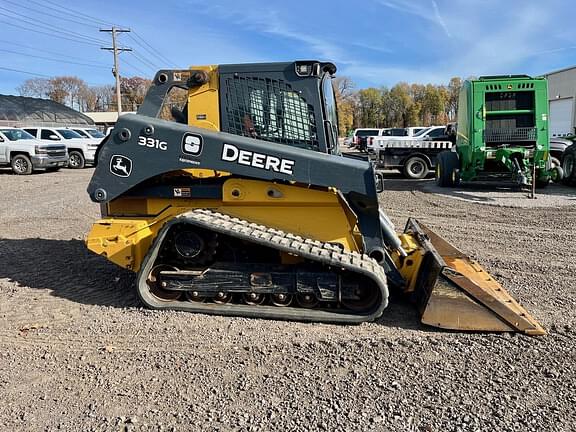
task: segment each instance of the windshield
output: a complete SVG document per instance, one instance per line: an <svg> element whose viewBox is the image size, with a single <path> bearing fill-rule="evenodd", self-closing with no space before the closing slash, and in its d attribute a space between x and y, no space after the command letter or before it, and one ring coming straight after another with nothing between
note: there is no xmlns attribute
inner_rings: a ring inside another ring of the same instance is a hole
<svg viewBox="0 0 576 432"><path fill-rule="evenodd" d="M356 136L360 137L371 136L378 136L378 129L369 129L365 130L359 130L356 132Z"/></svg>
<svg viewBox="0 0 576 432"><path fill-rule="evenodd" d="M36 138L24 130L18 129L0 129L0 132L10 141L25 140L30 139L34 139Z"/></svg>
<svg viewBox="0 0 576 432"><path fill-rule="evenodd" d="M322 83L322 90L324 101L326 116L326 120L330 122L331 130L327 130L326 132L329 136L327 145L333 147L336 153L338 150L338 122L337 109L332 82L332 78L327 72L324 76Z"/></svg>
<svg viewBox="0 0 576 432"><path fill-rule="evenodd" d="M432 129L433 128L426 128L413 135L414 137L418 136L422 136L428 132L428 131Z"/></svg>
<svg viewBox="0 0 576 432"><path fill-rule="evenodd" d="M63 138L68 139L82 138L83 137L76 132L72 130L66 129L59 129L57 130Z"/></svg>
<svg viewBox="0 0 576 432"><path fill-rule="evenodd" d="M75 129L73 130L84 138L91 138L91 136L87 133L89 132L79 129Z"/></svg>
<svg viewBox="0 0 576 432"><path fill-rule="evenodd" d="M96 129L86 129L85 132L86 132L94 138L104 138L105 136L103 133Z"/></svg>

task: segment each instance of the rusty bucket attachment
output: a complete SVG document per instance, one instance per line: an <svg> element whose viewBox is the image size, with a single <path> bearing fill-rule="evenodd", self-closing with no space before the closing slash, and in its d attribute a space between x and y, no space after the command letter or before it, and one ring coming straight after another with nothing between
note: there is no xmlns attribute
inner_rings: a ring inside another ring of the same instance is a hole
<svg viewBox="0 0 576 432"><path fill-rule="evenodd" d="M412 246L417 245L405 260L414 267L410 271L404 270L404 276L409 275L407 291L419 307L422 323L446 329L476 331L501 332L520 332L530 335L545 335L545 331L538 323L505 289L478 264L425 226L410 218L403 237L412 241Z"/></svg>

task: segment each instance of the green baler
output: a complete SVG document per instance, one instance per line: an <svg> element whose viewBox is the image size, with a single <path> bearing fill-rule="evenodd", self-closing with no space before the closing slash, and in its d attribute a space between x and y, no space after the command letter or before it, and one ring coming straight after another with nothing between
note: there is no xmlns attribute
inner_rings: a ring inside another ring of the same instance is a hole
<svg viewBox="0 0 576 432"><path fill-rule="evenodd" d="M561 172L553 172L550 160L550 149L548 129L548 108L547 81L543 78L532 78L525 75L486 76L475 80L464 81L459 98L457 136L456 145L452 150L439 153L436 168L436 180L438 185L446 187L453 186L461 181L497 181L503 183L511 181L519 186L531 186L534 180L538 187L545 187L551 179L561 177Z"/></svg>

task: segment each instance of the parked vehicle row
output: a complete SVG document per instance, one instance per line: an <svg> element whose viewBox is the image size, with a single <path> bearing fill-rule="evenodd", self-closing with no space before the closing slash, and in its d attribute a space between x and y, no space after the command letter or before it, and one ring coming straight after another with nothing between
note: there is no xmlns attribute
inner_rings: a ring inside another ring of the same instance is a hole
<svg viewBox="0 0 576 432"><path fill-rule="evenodd" d="M83 168L88 164L94 164L96 151L105 136L93 127L78 128L60 127L25 127L21 128L5 127L0 129L0 166L10 166L15 174L22 175L30 174L35 170L42 169L55 171L63 167L75 169Z"/></svg>
<svg viewBox="0 0 576 432"><path fill-rule="evenodd" d="M380 148L384 148L388 141L434 141L443 139L448 140L445 129L445 126L432 126L427 128L423 128L412 135L386 136L379 136L369 137L366 147L366 151L370 153L375 153Z"/></svg>
<svg viewBox="0 0 576 432"><path fill-rule="evenodd" d="M402 139L403 140L420 140L435 139L442 134L444 130L444 126L433 126L429 127L417 127L395 128L356 128L351 135L344 140L344 144L350 147L358 149L359 151L368 152L372 150L374 141L382 141Z"/></svg>
<svg viewBox="0 0 576 432"><path fill-rule="evenodd" d="M444 127L432 127L432 133L424 131L425 140L404 138L387 140L377 137L373 137L374 148L369 150L372 162L380 169L396 169L403 173L406 178L421 179L426 177L435 170L437 158L442 151L453 150L455 145L457 124L452 123ZM554 183L562 180L558 176L562 176L563 183L576 186L576 145L571 140L555 137L550 139L550 164L551 170L556 176L551 178Z"/></svg>

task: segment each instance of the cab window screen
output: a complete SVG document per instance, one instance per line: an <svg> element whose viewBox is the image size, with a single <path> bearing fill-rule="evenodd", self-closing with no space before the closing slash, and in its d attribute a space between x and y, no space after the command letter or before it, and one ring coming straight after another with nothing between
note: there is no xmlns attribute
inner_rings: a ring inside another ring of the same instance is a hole
<svg viewBox="0 0 576 432"><path fill-rule="evenodd" d="M290 85L282 81L258 78L234 77L225 80L226 90L226 111L228 127L226 132L307 149L318 150L318 140L313 107L307 103L301 95L291 89Z"/></svg>

